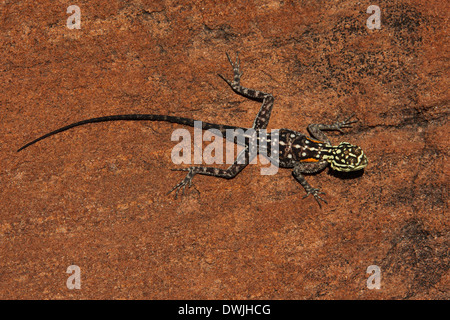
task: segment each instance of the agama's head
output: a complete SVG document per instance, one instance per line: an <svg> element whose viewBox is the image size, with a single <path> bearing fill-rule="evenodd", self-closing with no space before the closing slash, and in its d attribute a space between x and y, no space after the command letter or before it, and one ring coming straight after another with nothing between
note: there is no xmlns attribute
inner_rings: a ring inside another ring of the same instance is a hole
<svg viewBox="0 0 450 320"><path fill-rule="evenodd" d="M365 155L362 149L347 142L342 142L337 146L333 146L327 159L330 164L332 169L339 171L348 172L360 170L366 167L368 163L367 157Z"/></svg>

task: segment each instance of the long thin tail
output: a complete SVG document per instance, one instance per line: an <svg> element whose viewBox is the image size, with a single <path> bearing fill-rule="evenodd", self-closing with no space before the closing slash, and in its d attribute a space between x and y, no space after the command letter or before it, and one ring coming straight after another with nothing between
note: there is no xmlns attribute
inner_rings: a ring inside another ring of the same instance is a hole
<svg viewBox="0 0 450 320"><path fill-rule="evenodd" d="M116 115L106 116L88 119L73 123L48 133L26 144L17 150L18 152L34 144L39 141L56 134L70 129L79 126L91 123L101 122L116 121L162 121L180 124L189 126L194 127L194 121L197 121L192 119L172 116L163 115L143 114L126 114L124 115ZM225 137L226 131L224 130L229 129L235 130L238 129L242 129L247 130L244 128L226 125L222 125L204 122L202 122L202 130L214 129L218 129Z"/></svg>

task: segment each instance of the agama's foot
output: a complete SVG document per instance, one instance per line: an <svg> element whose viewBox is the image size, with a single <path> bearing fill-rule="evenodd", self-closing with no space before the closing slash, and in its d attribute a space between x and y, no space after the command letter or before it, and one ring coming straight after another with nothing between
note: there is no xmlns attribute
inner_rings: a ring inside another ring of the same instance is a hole
<svg viewBox="0 0 450 320"><path fill-rule="evenodd" d="M240 62L238 52L236 54L236 60L233 64L233 62L227 52L226 55L233 69L234 76L233 81L227 80L225 77L220 74L217 74L233 88L238 87L240 84L240 79L244 73L240 71Z"/></svg>
<svg viewBox="0 0 450 320"><path fill-rule="evenodd" d="M180 189L182 189L182 195L184 195L186 186L191 187L192 185L192 180L195 174L192 167L190 168L172 169L172 171L188 171L188 173L186 177L179 183L172 188L167 194L169 194L172 192L176 189L175 195L175 199L177 199Z"/></svg>
<svg viewBox="0 0 450 320"><path fill-rule="evenodd" d="M321 206L320 200L327 204L327 201L320 196L320 194L325 194L325 193L320 191L319 189L310 187L311 188L306 191L308 193L302 198L305 198L312 194L317 202L318 202L319 206L320 208Z"/></svg>
<svg viewBox="0 0 450 320"><path fill-rule="evenodd" d="M336 130L342 133L343 133L342 128L351 128L352 126L351 124L358 122L358 119L355 119L351 121L349 120L352 119L355 115L355 113L354 113L342 121L340 122L336 122L332 125L331 126L333 130Z"/></svg>

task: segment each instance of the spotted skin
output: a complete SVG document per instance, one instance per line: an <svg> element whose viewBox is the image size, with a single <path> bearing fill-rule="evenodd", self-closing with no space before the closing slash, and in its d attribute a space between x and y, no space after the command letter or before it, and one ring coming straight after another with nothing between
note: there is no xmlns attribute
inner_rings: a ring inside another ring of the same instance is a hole
<svg viewBox="0 0 450 320"><path fill-rule="evenodd" d="M242 74L240 67L240 62L238 54L234 63L227 53L228 60L232 67L234 76L232 80L228 80L223 76L218 74L232 89L236 93L247 98L261 102L261 106L251 128L246 128L234 126L202 122L202 130L214 129L219 130L222 136L245 147L237 157L232 165L225 169L201 166L192 166L188 168L172 169L178 171L188 171L186 177L171 189L169 193L175 191L176 198L181 190L184 195L186 187L191 187L193 177L197 174L206 175L228 179L232 179L237 175L251 162L258 152L264 152L269 155L277 150L271 148L273 144L278 143L278 156L274 163L282 168L292 168L294 177L306 191L305 197L312 195L321 207L321 201L327 202L320 196L324 194L317 188L310 187L303 174L313 174L319 172L330 165L332 169L346 172L360 170L367 166L367 159L363 151L358 147L342 141L338 146L333 146L323 131L340 131L344 128L351 128L351 124L356 122L351 116L344 120L330 125L318 124L312 124L307 127L311 137L289 129L280 129L278 137L272 137L272 133L267 133L264 143L259 139L263 139L260 131L267 128L275 99L271 94L241 86L240 81ZM163 121L185 125L193 127L195 120L181 117L149 114L128 114L124 115L114 115L88 119L73 123L48 133L22 146L18 151L22 150L45 138L72 128L90 123L113 121ZM235 136L227 138L227 130L239 130L246 131L253 128L254 135L244 134L244 143L238 141Z"/></svg>

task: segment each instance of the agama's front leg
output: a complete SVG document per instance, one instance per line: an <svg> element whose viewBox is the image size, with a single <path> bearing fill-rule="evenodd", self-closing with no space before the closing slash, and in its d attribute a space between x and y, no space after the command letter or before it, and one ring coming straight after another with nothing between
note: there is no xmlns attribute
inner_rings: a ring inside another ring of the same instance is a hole
<svg viewBox="0 0 450 320"><path fill-rule="evenodd" d="M246 88L240 85L240 79L243 73L240 70L240 61L237 53L236 56L236 61L233 63L229 55L227 53L227 57L230 63L233 68L234 76L233 81L228 80L220 74L219 75L223 80L227 82L234 91L239 94L250 99L254 99L262 102L261 107L254 121L252 128L255 129L265 129L269 122L274 101L273 95L260 91Z"/></svg>
<svg viewBox="0 0 450 320"><path fill-rule="evenodd" d="M330 145L332 145L330 141L323 131L338 131L342 133L343 133L342 128L352 128L351 124L356 122L359 120L354 120L350 121L350 120L354 115L353 113L351 116L340 122L338 121L331 125L317 124L310 124L307 128L312 137L313 137L321 141L323 141Z"/></svg>
<svg viewBox="0 0 450 320"><path fill-rule="evenodd" d="M297 181L301 184L307 193L303 198L305 198L309 195L312 194L321 208L321 204L319 200L323 201L323 202L327 203L327 201L323 199L319 194L326 194L318 189L319 188L314 188L309 185L302 173L307 173L309 174L316 173L324 169L328 165L328 161L319 161L321 162L311 163L302 162L297 163L293 170L293 175Z"/></svg>

